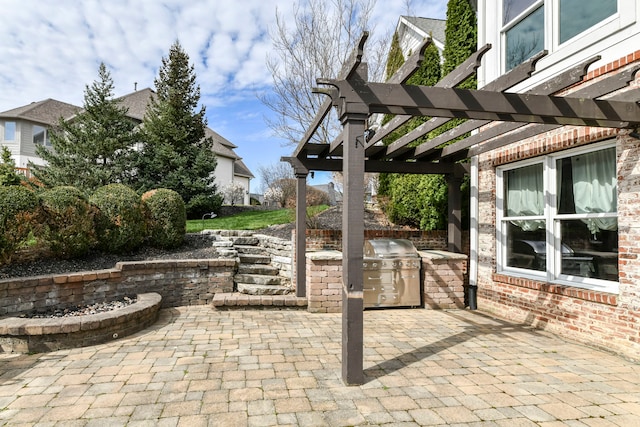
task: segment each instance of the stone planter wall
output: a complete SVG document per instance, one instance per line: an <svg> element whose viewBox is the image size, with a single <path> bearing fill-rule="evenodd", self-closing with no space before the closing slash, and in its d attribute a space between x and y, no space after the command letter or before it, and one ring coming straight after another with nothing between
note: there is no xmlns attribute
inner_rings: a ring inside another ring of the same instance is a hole
<svg viewBox="0 0 640 427"><path fill-rule="evenodd" d="M217 292L232 292L236 261L229 259L203 260L166 260L117 263L113 269L46 276L6 279L0 281L0 317L11 316L36 310L45 310L50 307L59 307L90 304L150 292L156 292L162 296L162 307L209 304Z"/></svg>
<svg viewBox="0 0 640 427"><path fill-rule="evenodd" d="M160 295L156 293L139 294L135 303L126 307L101 313L73 317L53 318L29 318L11 317L0 319L0 352L11 353L21 353L44 352L100 344L130 335L152 325L157 319L161 301Z"/></svg>

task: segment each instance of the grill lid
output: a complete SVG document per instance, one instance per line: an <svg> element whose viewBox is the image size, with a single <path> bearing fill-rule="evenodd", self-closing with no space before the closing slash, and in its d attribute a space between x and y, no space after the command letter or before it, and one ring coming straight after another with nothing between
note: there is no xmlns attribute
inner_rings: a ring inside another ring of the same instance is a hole
<svg viewBox="0 0 640 427"><path fill-rule="evenodd" d="M385 258L408 257L419 257L416 248L410 240L406 239L378 238L380 239L375 239L365 240L364 245L364 257L373 258Z"/></svg>

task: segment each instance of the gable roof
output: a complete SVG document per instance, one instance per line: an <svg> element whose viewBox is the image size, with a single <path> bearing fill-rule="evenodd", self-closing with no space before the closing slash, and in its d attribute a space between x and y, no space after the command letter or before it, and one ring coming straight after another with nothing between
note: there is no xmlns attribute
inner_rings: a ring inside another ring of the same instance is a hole
<svg viewBox="0 0 640 427"><path fill-rule="evenodd" d="M150 102L152 97L155 93L152 89L146 88L141 90L130 93L119 98L118 99L122 105L128 109L128 116L139 121L143 121L147 106Z"/></svg>
<svg viewBox="0 0 640 427"><path fill-rule="evenodd" d="M436 41L444 45L445 39L446 20L419 17L401 16L398 27L402 23L411 27L416 31L420 33L424 36L431 36Z"/></svg>
<svg viewBox="0 0 640 427"><path fill-rule="evenodd" d="M61 117L66 119L76 114L81 108L74 105L51 99L47 99L42 101L36 102L0 113L0 118L11 119L21 119L48 125L55 126Z"/></svg>
<svg viewBox="0 0 640 427"><path fill-rule="evenodd" d="M118 98L122 105L128 109L127 115L132 118L141 122L143 121L147 106L156 92L149 88L144 88L133 92ZM212 149L214 153L220 156L231 158L236 160L240 157L232 150L238 147L211 129L206 126L205 131L205 137L211 137L213 141L213 145Z"/></svg>

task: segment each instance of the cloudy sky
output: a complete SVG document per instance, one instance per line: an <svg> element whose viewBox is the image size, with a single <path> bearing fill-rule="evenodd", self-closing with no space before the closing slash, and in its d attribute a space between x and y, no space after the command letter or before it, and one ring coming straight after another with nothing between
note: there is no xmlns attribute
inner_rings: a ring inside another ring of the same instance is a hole
<svg viewBox="0 0 640 427"><path fill-rule="evenodd" d="M0 112L33 102L51 98L82 106L85 86L96 80L99 63L105 63L115 83L115 95L120 96L132 92L136 83L138 89L152 87L161 61L175 40L179 40L194 65L198 83L201 89L201 103L207 107L208 126L238 146L237 152L256 176L251 191L260 190L258 167L274 164L284 155L290 155L294 148L273 136L264 119L270 112L257 98L257 94L269 91L272 80L265 66L265 59L272 49L269 32L275 25L276 8L284 17L293 13L291 0L59 0L53 1L31 0L2 0L0 26ZM407 0L378 0L373 19L372 38L393 30L400 15L407 13ZM409 10L418 16L445 19L447 0L412 0ZM310 184L326 183L327 176L320 173Z"/></svg>

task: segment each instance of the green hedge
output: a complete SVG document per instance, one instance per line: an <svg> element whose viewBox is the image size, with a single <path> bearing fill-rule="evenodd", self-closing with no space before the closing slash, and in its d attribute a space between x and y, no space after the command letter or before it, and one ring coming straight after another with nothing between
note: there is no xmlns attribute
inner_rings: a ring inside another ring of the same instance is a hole
<svg viewBox="0 0 640 427"><path fill-rule="evenodd" d="M142 198L145 208L145 213L148 241L151 246L168 249L178 247L183 243L186 230L186 214L185 203L178 193L169 189L156 189L143 194Z"/></svg>
<svg viewBox="0 0 640 427"><path fill-rule="evenodd" d="M52 253L56 257L65 259L81 257L90 251L96 244L96 238L94 226L95 208L91 206L84 194L79 189L69 186L61 186L44 191L40 196L41 203L45 217L44 237Z"/></svg>
<svg viewBox="0 0 640 427"><path fill-rule="evenodd" d="M95 228L99 247L106 252L117 253L124 253L132 251L140 247L144 241L145 235L145 224L141 199L137 193L127 186L120 184L111 184L97 189L88 200L99 209L95 219Z"/></svg>
<svg viewBox="0 0 640 427"><path fill-rule="evenodd" d="M40 212L38 198L34 193L25 187L21 186L0 186L0 263L6 263L10 262L16 250L20 248L27 240L30 236L37 235L40 222L39 216Z"/></svg>

